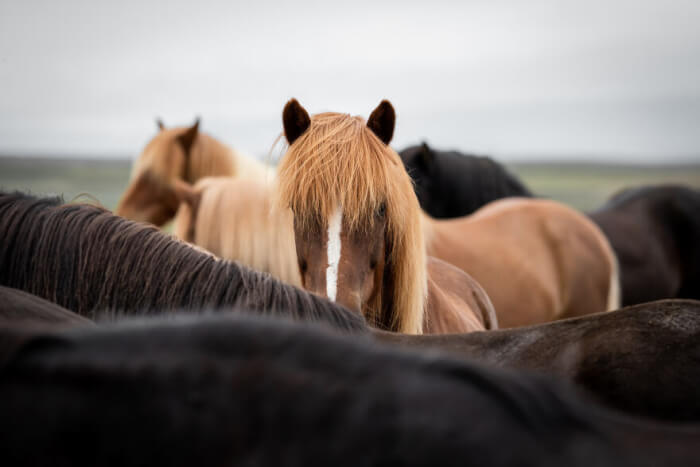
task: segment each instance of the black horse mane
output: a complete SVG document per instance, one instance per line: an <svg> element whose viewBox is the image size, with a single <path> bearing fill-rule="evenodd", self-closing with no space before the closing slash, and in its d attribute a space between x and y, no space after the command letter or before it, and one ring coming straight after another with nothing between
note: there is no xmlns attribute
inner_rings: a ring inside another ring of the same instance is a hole
<svg viewBox="0 0 700 467"><path fill-rule="evenodd" d="M446 203L442 198L450 199L458 196L459 206L452 208L459 211L443 217L456 217L470 214L491 201L511 196L532 197L532 194L519 179L512 174L501 164L489 157L463 153L456 151L439 151L430 147L425 143L406 148L399 153L409 174L416 182L419 200L426 211L433 216L438 214L430 211L433 203ZM431 198L436 196L440 199L430 199L430 205L423 206L424 199L420 191L425 183L432 187L425 189L433 191ZM454 191L458 185L458 194ZM430 179L424 181L420 178Z"/></svg>
<svg viewBox="0 0 700 467"><path fill-rule="evenodd" d="M230 261L222 260L192 247L151 226L126 220L100 207L82 204L63 205L60 197L38 198L21 193L0 193L0 285L17 288L48 300L86 317L94 318L96 313L131 314L146 310L160 311L241 308L261 314L287 315L293 318L328 323L341 330L362 331L367 327L362 317L326 300Z"/></svg>

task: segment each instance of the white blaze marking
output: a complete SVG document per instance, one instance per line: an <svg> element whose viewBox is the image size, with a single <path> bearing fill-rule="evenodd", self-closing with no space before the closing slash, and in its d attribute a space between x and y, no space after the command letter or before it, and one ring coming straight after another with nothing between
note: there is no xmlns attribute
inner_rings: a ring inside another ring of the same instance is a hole
<svg viewBox="0 0 700 467"><path fill-rule="evenodd" d="M338 207L329 219L328 227L327 250L327 256L328 266L326 272L326 277L327 297L334 302L336 298L339 261L341 254L341 241L340 237L342 224L342 208Z"/></svg>

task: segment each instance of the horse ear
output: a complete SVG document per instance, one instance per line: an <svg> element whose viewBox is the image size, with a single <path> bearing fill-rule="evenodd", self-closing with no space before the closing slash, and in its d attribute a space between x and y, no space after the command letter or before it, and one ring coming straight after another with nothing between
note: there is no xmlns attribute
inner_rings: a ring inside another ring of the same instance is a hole
<svg viewBox="0 0 700 467"><path fill-rule="evenodd" d="M159 131L163 131L165 128L165 126L163 122L160 118L156 118L156 123L158 127Z"/></svg>
<svg viewBox="0 0 700 467"><path fill-rule="evenodd" d="M191 148L198 134L198 129L200 121L199 117L197 117L194 124L183 133L178 136L177 139L180 143L185 151L186 154L189 154Z"/></svg>
<svg viewBox="0 0 700 467"><path fill-rule="evenodd" d="M193 209L198 205L201 198L201 192L195 190L194 186L180 179L173 179L173 190L177 199L181 203L185 203L189 205Z"/></svg>
<svg viewBox="0 0 700 467"><path fill-rule="evenodd" d="M283 123L285 135L287 140L290 145L308 129L310 125L310 118L306 110L299 104L297 100L293 98L286 103L283 112Z"/></svg>
<svg viewBox="0 0 700 467"><path fill-rule="evenodd" d="M421 146L420 155L421 161L425 166L429 167L433 164L434 160L434 155L432 151L426 142L423 142Z"/></svg>
<svg viewBox="0 0 700 467"><path fill-rule="evenodd" d="M367 122L367 126L378 136L381 141L388 145L393 136L395 121L395 112L393 107L388 100L382 100L378 107L372 112Z"/></svg>

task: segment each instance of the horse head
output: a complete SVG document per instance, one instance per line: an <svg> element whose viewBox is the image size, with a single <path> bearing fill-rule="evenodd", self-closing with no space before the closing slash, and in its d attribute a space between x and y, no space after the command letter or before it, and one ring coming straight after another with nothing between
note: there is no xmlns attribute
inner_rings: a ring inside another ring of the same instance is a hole
<svg viewBox="0 0 700 467"><path fill-rule="evenodd" d="M323 113L310 117L304 108L294 99L287 103L283 112L284 132L290 147L280 164L278 200L282 207L290 207L294 215L294 229L298 262L303 287L364 315L375 325L393 330L415 333L422 332L423 312L426 291L425 250L420 223L420 209L410 181L397 154L388 146L394 131L395 113L391 103L384 101L374 110L366 124L362 118L336 113Z"/></svg>

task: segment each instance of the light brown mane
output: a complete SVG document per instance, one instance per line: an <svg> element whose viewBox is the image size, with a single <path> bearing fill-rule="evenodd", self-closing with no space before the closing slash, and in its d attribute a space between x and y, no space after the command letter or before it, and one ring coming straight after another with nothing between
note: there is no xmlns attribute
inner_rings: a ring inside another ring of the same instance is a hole
<svg viewBox="0 0 700 467"><path fill-rule="evenodd" d="M296 222L300 222L305 228L312 228L320 222L324 224L338 206L342 206L345 226L352 230L363 229L374 221L377 211L384 202L387 216L388 285L392 295L383 299L381 292L373 303L368 303L369 318L381 321L389 328L408 333L421 333L427 289L425 245L421 228L420 209L410 178L405 171L398 155L369 129L362 118L336 113L322 113L312 117L310 126L289 148L278 168L280 207L289 207L293 210Z"/></svg>
<svg viewBox="0 0 700 467"><path fill-rule="evenodd" d="M199 133L190 150L190 154L187 158L183 148L177 140L178 136L187 131L188 127L179 127L161 131L148 143L141 155L134 163L131 176L132 180L147 170L156 175L165 179L176 177L191 183L202 177L214 175L225 176L232 176L237 175L237 160L241 157L233 150L205 133Z"/></svg>
<svg viewBox="0 0 700 467"><path fill-rule="evenodd" d="M267 272L289 284L301 286L294 239L293 222L289 209L280 212L273 208L271 192L275 186L251 179L224 177L207 177L198 181L193 188L199 199L193 220L192 207L186 202L181 204L175 218L174 233L177 237L190 241L222 258L237 261L256 270ZM191 230L195 235L190 236Z"/></svg>

